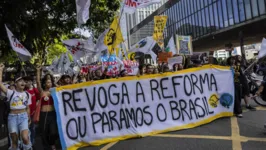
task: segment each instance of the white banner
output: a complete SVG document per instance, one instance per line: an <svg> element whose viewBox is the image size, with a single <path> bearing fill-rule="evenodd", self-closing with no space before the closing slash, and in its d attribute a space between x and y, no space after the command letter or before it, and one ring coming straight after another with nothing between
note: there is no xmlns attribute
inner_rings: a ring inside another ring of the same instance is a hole
<svg viewBox="0 0 266 150"><path fill-rule="evenodd" d="M153 4L159 3L162 1L160 0L124 0L124 9L125 13L127 13L131 14L135 12L138 8L143 8Z"/></svg>
<svg viewBox="0 0 266 150"><path fill-rule="evenodd" d="M142 136L146 136L166 132L196 127L197 126L208 123L218 118L225 117L233 115L234 101L234 84L232 71L229 67L225 67L212 65L207 65L202 67L184 70L180 72L151 75L136 77L128 77L117 79L102 80L61 87L52 90L52 94L55 104L58 126L61 142L63 149L73 150L79 147L91 145L97 146L106 143Z"/></svg>

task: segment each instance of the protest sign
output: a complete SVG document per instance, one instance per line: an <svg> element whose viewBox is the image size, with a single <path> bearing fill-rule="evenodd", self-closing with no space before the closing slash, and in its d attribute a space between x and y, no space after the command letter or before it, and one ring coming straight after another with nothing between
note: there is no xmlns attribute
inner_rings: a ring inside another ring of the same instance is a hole
<svg viewBox="0 0 266 150"><path fill-rule="evenodd" d="M158 62L160 63L164 62L168 62L168 58L171 58L172 56L172 52L160 52L158 55Z"/></svg>
<svg viewBox="0 0 266 150"><path fill-rule="evenodd" d="M173 65L176 64L183 64L183 57L182 56L178 56L176 57L168 58L168 63L169 69L173 69Z"/></svg>
<svg viewBox="0 0 266 150"><path fill-rule="evenodd" d="M165 16L154 16L154 29L153 38L161 48L164 46L164 37L163 35L164 29L166 25L167 19L169 17Z"/></svg>
<svg viewBox="0 0 266 150"><path fill-rule="evenodd" d="M191 36L183 36L177 35L176 38L176 42L178 54L188 55L192 55L193 51L192 46L192 40Z"/></svg>
<svg viewBox="0 0 266 150"><path fill-rule="evenodd" d="M107 67L107 75L109 76L118 75L119 73L119 64L117 60L115 53L114 55L109 55L111 56L106 55L101 57L102 65L102 71L104 71Z"/></svg>
<svg viewBox="0 0 266 150"><path fill-rule="evenodd" d="M117 79L102 80L59 87L52 89L52 94L57 116L57 121L61 143L63 149L73 150L80 147L92 145L96 146L107 143L137 137L141 137L166 132L184 129L191 128L208 123L218 118L229 116L233 116L234 100L234 83L232 70L228 67L212 65L208 65L197 68L189 69L172 73L157 74L138 77L128 77Z"/></svg>
<svg viewBox="0 0 266 150"><path fill-rule="evenodd" d="M139 63L136 61L127 60L123 60L124 68L127 72L128 75L137 75L137 74L139 70Z"/></svg>

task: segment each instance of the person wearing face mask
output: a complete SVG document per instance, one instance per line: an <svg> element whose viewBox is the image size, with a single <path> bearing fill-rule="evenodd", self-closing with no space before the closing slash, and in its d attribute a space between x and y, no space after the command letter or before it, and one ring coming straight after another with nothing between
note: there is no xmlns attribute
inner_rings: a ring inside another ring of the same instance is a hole
<svg viewBox="0 0 266 150"><path fill-rule="evenodd" d="M50 91L51 88L55 87L54 80L53 76L49 74L45 75L42 79L41 81L40 77L41 77L40 71L41 73L41 68L39 65L37 68L37 87L40 93L40 99L41 107L39 127L40 129L42 140L42 144L44 148L44 150L49 149L55 150L56 149L55 144L56 139L57 141L57 135L58 131L57 128L56 115L54 107L54 102L52 97Z"/></svg>
<svg viewBox="0 0 266 150"><path fill-rule="evenodd" d="M0 89L5 93L7 97L7 101L9 102L10 108L8 116L8 128L9 134L11 138L11 149L19 149L19 143L18 145L19 138L22 142L23 148L25 150L31 150L32 146L29 135L29 129L28 127L30 123L30 111L29 106L31 103L31 97L29 93L24 91L25 85L26 84L24 80L21 76L16 77L15 80L15 90L11 90L6 88L3 84L2 82L2 78L4 66L3 64L0 64Z"/></svg>

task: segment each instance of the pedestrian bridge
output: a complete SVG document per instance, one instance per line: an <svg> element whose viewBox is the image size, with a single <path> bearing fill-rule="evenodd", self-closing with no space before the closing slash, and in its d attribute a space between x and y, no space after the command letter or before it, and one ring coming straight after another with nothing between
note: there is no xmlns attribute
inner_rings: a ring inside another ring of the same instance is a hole
<svg viewBox="0 0 266 150"><path fill-rule="evenodd" d="M216 50L225 48L225 44L232 43L234 47L239 46L241 37L243 37L245 45L261 42L262 38L266 36L266 0L169 0L153 13L130 30L130 45L133 45L141 39L153 34L154 21L153 20L154 16L159 15L167 15L168 17L164 35L166 43L173 34L186 35L191 35L193 38L193 51L205 51Z"/></svg>

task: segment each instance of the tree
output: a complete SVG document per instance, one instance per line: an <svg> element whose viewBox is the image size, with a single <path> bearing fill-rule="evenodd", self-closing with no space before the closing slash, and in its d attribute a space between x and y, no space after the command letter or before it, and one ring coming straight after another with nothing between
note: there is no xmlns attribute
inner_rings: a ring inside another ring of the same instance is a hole
<svg viewBox="0 0 266 150"><path fill-rule="evenodd" d="M4 26L5 23L14 34L32 54L39 54L41 62L45 62L46 51L47 47L53 44L61 44L55 41L61 41L62 35L71 35L72 31L77 27L76 18L76 9L75 0L64 0L63 4L61 0L25 0L21 1L15 0L1 0L0 5L0 21L1 25L0 32L0 49L2 52L2 56L7 56L10 52L10 48L9 43ZM82 26L87 28L95 34L95 36L104 31L105 28L109 26L120 5L119 0L93 0L90 9L90 19L88 20L86 25ZM54 47L58 49L58 45Z"/></svg>

